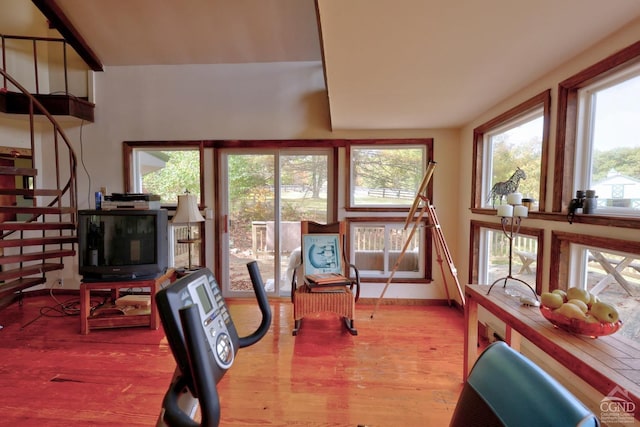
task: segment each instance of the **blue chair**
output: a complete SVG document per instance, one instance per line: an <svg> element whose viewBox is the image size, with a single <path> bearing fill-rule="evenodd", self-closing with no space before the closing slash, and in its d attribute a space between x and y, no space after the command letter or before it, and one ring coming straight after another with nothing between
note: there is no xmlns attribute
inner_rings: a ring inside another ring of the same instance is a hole
<svg viewBox="0 0 640 427"><path fill-rule="evenodd" d="M488 346L478 359L465 383L451 421L450 427L516 426L521 427L551 427L578 426L583 427L600 425L598 418L562 385L535 364L503 342L499 341Z"/></svg>

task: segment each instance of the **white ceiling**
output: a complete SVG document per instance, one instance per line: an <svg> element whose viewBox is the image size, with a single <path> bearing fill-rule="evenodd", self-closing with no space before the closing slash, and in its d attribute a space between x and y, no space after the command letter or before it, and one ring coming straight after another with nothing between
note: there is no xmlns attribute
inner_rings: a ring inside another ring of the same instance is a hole
<svg viewBox="0 0 640 427"><path fill-rule="evenodd" d="M494 0L317 0L322 36L331 119L334 129L450 128L464 125L492 106L628 23L640 17L640 0L540 0L530 1ZM322 57L315 0L56 0L58 5L105 66L163 64L205 64L295 61L320 61Z"/></svg>

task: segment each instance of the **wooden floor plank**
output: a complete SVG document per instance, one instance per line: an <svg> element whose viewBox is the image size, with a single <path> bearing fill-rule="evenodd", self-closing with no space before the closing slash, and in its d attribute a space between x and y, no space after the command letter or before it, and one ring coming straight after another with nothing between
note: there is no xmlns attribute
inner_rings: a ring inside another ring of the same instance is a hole
<svg viewBox="0 0 640 427"><path fill-rule="evenodd" d="M357 336L351 336L333 314L323 314L304 319L298 337L290 335L293 325L291 303L286 300L271 301L273 316L271 328L263 340L251 347L240 350L233 366L218 385L222 409L221 426L400 426L448 425L462 385L463 335L463 314L456 309L444 306L414 306L380 305L373 320L370 316L373 306L356 306ZM128 328L93 331L90 335L79 335L79 317L46 317L40 315L41 308L56 305L49 297L27 297L22 306L15 304L0 312L0 414L0 425L40 426L105 425L149 426L155 424L166 389L171 379L175 365L162 330L155 331L147 328ZM253 300L228 300L232 317L241 336L251 333L259 322L259 312Z"/></svg>

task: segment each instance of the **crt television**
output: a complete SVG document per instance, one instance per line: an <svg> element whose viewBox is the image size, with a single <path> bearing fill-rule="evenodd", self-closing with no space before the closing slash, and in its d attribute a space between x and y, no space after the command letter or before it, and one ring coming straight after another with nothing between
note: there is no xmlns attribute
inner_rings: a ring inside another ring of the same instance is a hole
<svg viewBox="0 0 640 427"><path fill-rule="evenodd" d="M152 278L166 271L168 262L168 218L166 210L126 210L82 210L78 211L79 271L85 281L137 280Z"/></svg>

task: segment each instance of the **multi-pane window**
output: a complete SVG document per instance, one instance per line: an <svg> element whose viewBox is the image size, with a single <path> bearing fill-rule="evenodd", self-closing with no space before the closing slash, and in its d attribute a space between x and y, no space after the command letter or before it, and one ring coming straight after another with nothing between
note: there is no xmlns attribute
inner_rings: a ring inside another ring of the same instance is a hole
<svg viewBox="0 0 640 427"><path fill-rule="evenodd" d="M640 63L613 75L609 76L578 90L578 119L575 158L575 169L574 190L595 190L597 198L597 208L596 213L640 216L640 129Z"/></svg>
<svg viewBox="0 0 640 427"><path fill-rule="evenodd" d="M423 222L427 218L422 210L427 208L423 197L431 198L432 176L428 175L427 166L433 156L433 139L410 139L390 141L384 144L373 141L352 141L346 147L348 167L347 211L366 211L375 214L367 219L360 217L350 222L349 237L349 260L357 266L362 277L372 280L392 277L396 279L429 279L431 274L430 266L431 242L430 233L418 221L419 211L423 213ZM415 222L408 221L404 218L398 218L398 212L407 213L416 208Z"/></svg>

